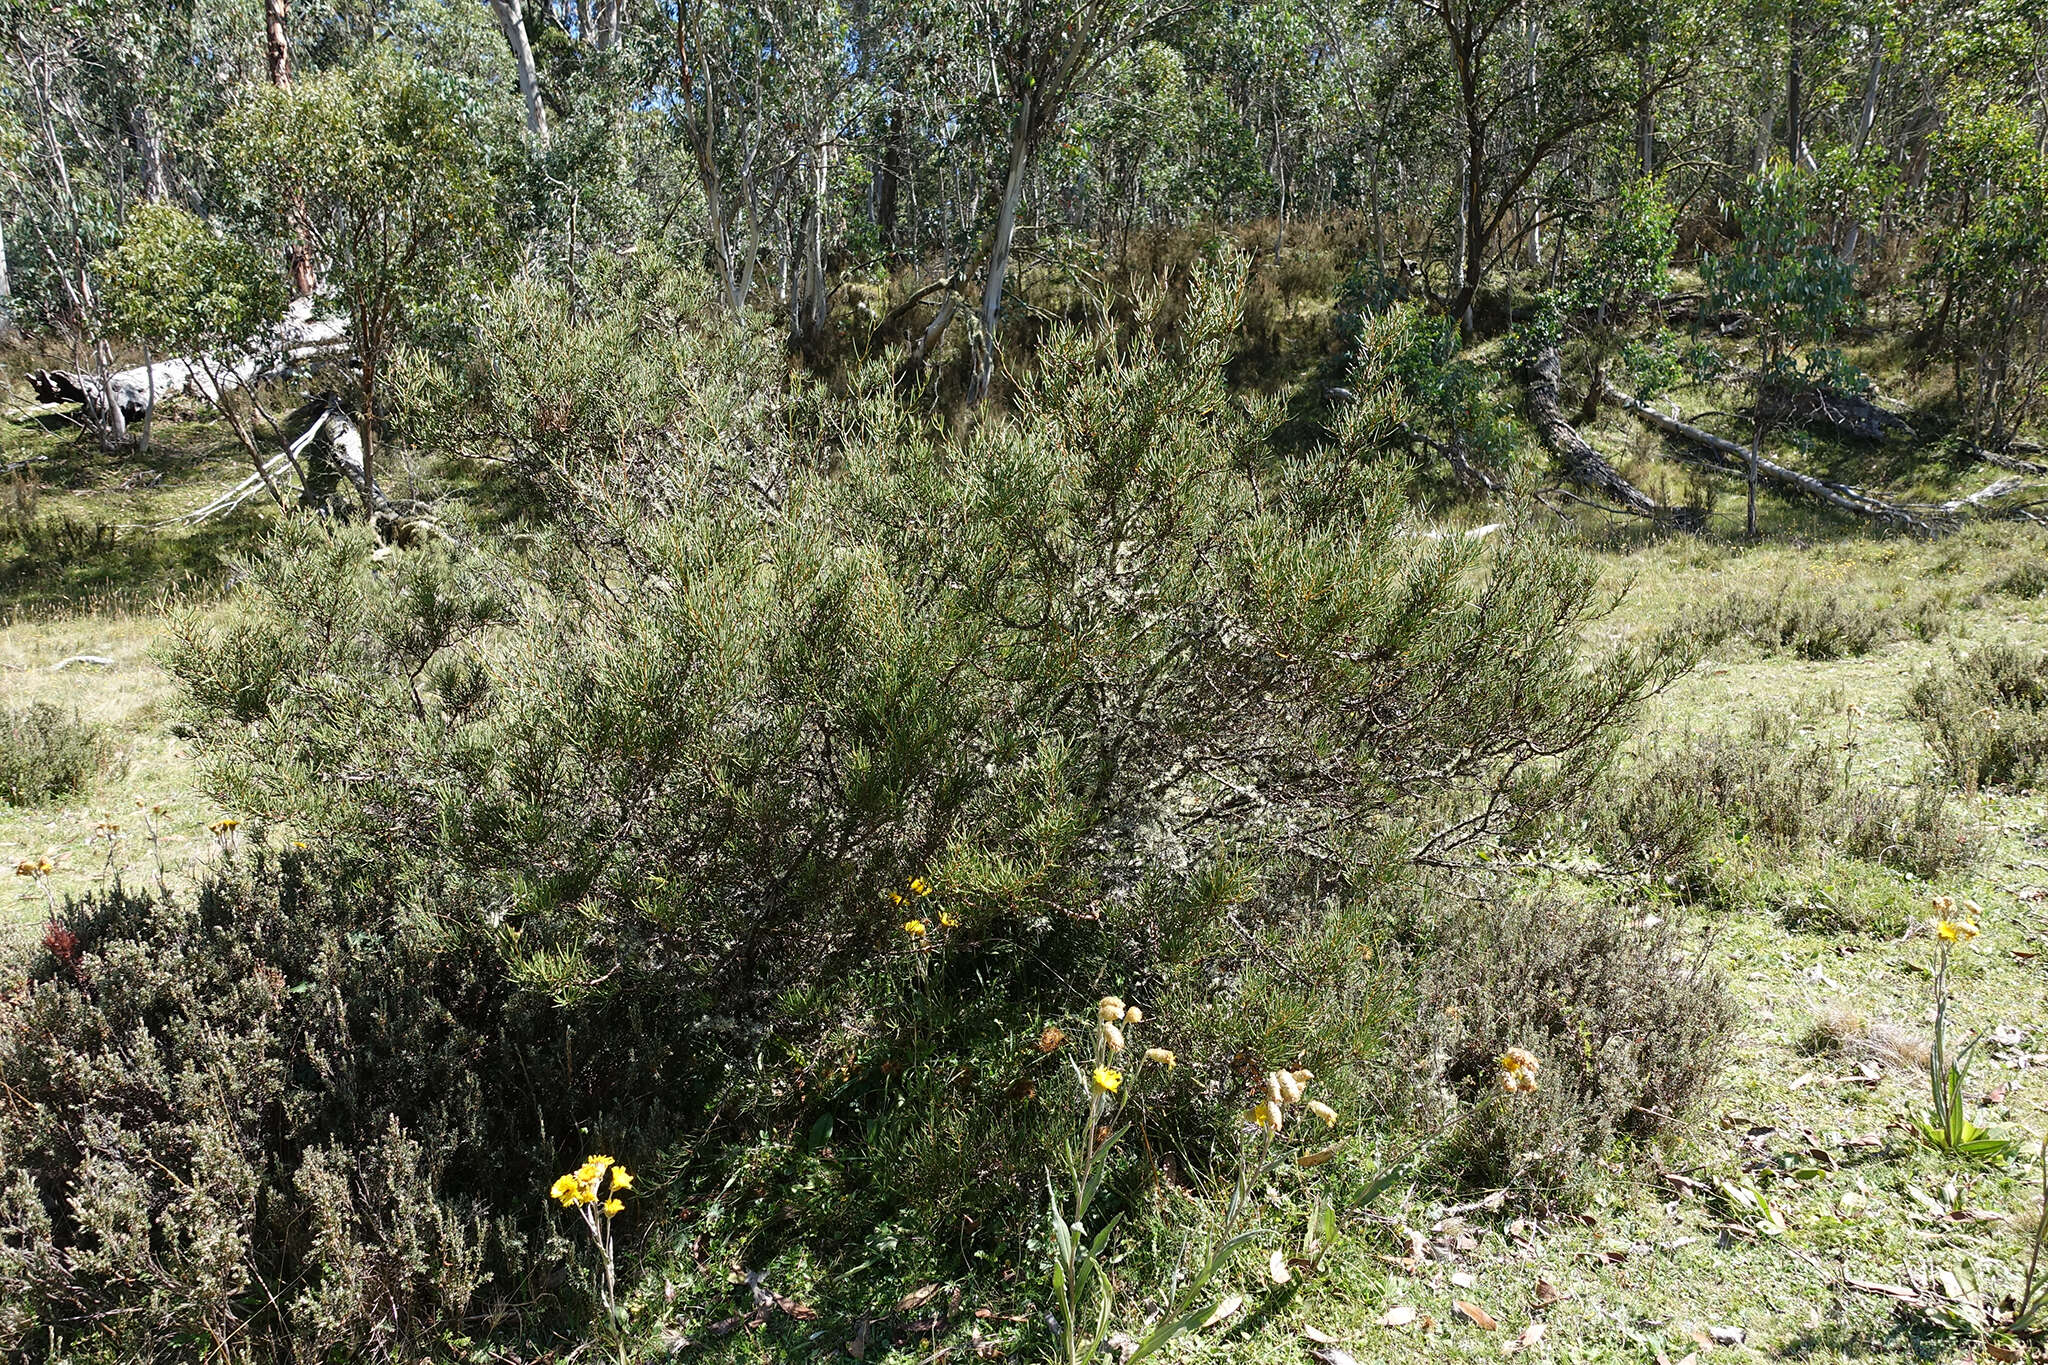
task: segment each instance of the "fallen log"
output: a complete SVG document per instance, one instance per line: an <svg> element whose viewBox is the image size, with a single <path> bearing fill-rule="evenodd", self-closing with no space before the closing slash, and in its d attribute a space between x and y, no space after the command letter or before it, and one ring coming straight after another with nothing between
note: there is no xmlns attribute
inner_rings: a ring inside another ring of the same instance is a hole
<svg viewBox="0 0 2048 1365"><path fill-rule="evenodd" d="M2038 461L2024 459L2006 452L1983 447L1967 446L1966 450L1974 460L2017 473L2033 475L2048 475L2048 465Z"/></svg>
<svg viewBox="0 0 2048 1365"><path fill-rule="evenodd" d="M299 469L299 458L320 434L325 422L324 414L295 441L262 464L257 471L211 502L174 520L178 524L195 525L232 511L268 487L268 477L287 464ZM304 476L301 470L301 482L303 488Z"/></svg>
<svg viewBox="0 0 2048 1365"><path fill-rule="evenodd" d="M2044 485L2016 476L2009 476L1998 479L1974 493L1955 498L1936 504L1912 505L1916 511L1923 509L1933 514L1953 518L1957 513L1978 511L1993 503L2019 492L2037 490Z"/></svg>
<svg viewBox="0 0 2048 1365"><path fill-rule="evenodd" d="M310 414L313 419L303 432L283 449L263 462L256 471L205 505L163 524L195 525L233 511L267 488L270 476L287 465L298 472L301 480L300 506L331 511L328 495L343 479L353 486L364 505L375 515L394 513L393 503L364 471L362 434L335 397L329 395L306 405L285 419L287 426Z"/></svg>
<svg viewBox="0 0 2048 1365"><path fill-rule="evenodd" d="M280 374L293 365L346 346L346 323L340 319L312 317L310 300L298 300L268 337L238 360L175 358L113 372L106 385L127 421L138 421L164 400L190 394L217 405L225 391L242 388ZM42 403L79 405L95 416L104 411L106 401L99 376L90 373L45 369L28 372L27 378Z"/></svg>
<svg viewBox="0 0 2048 1365"><path fill-rule="evenodd" d="M1625 512L1649 518L1660 514L1656 501L1631 484L1564 419L1559 401L1560 357L1555 347L1547 347L1526 367L1525 392L1527 407L1544 445L1560 460L1566 480L1580 487L1614 499Z"/></svg>
<svg viewBox="0 0 2048 1365"><path fill-rule="evenodd" d="M1760 456L1755 460L1759 478L1799 495L1861 518L1877 520L1930 537L1937 533L1937 528L1908 508L1851 485L1825 480L1791 469ZM1746 447L1667 414L1603 381L1602 398L1626 409L1655 428L1686 441L1701 449L1717 467L1746 477L1750 451Z"/></svg>

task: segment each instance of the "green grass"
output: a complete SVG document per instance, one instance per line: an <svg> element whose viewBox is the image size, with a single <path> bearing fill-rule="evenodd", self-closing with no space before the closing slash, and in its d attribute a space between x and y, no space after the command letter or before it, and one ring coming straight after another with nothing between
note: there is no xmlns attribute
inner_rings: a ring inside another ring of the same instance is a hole
<svg viewBox="0 0 2048 1365"><path fill-rule="evenodd" d="M202 797L190 742L171 732L173 686L150 654L171 611L217 591L226 574L226 556L251 544L276 513L260 499L195 529L170 523L239 482L247 469L240 448L215 424L158 421L151 452L108 455L70 426L0 420L0 465L28 460L26 475L12 482L0 475L0 705L18 708L42 701L106 727L115 751L88 790L29 809L0 805L0 926L0 942L30 938L47 913L42 891L10 870L21 859L48 858L57 868L50 885L60 900L122 877L131 885L162 876L179 882L216 849L205 827L219 815ZM57 665L80 654L112 659L112 663Z"/></svg>

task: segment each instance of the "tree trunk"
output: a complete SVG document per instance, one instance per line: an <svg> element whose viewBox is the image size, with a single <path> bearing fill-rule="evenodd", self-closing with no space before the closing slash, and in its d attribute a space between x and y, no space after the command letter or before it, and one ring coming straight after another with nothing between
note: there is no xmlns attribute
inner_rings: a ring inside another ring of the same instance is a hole
<svg viewBox="0 0 2048 1365"><path fill-rule="evenodd" d="M1761 399L1760 394L1757 398L1758 410L1754 420L1752 440L1748 450L1746 468L1746 501L1745 534L1748 540L1755 541L1758 537L1756 502L1759 467L1764 430Z"/></svg>
<svg viewBox="0 0 2048 1365"><path fill-rule="evenodd" d="M885 126L883 155L876 180L875 217L878 234L885 249L892 252L897 249L896 235L900 212L900 188L903 172L903 159L906 151L900 107L892 103Z"/></svg>
<svg viewBox="0 0 2048 1365"><path fill-rule="evenodd" d="M805 350L816 353L822 344L829 307L824 252L824 220L829 182L829 165L832 148L830 129L820 125L812 139L808 201L801 230L801 249L803 253L798 279L794 341Z"/></svg>
<svg viewBox="0 0 2048 1365"><path fill-rule="evenodd" d="M1483 222L1482 198L1485 152L1485 132L1475 126L1469 130L1466 163L1460 186L1461 197L1459 215L1461 279L1455 307L1462 340L1468 345L1474 340L1476 298L1482 280L1485 230Z"/></svg>
<svg viewBox="0 0 2048 1365"><path fill-rule="evenodd" d="M1796 168L1801 164L1803 111L1802 104L1802 62L1800 45L1795 37L1790 44L1787 85L1787 118L1786 139L1789 164Z"/></svg>
<svg viewBox="0 0 2048 1365"><path fill-rule="evenodd" d="M1768 89L1766 108L1759 122L1752 170L1760 173L1768 163L1769 151L1785 92L1785 86L1774 79L1766 81Z"/></svg>
<svg viewBox="0 0 2048 1365"><path fill-rule="evenodd" d="M160 203L169 198L161 134L147 105L138 102L130 111L129 120L130 140L136 152L140 168L140 198L147 203Z"/></svg>
<svg viewBox="0 0 2048 1365"><path fill-rule="evenodd" d="M1384 231L1381 207L1380 180L1380 139L1377 129L1368 152L1368 192L1370 199L1371 225L1376 272L1383 280L1387 273Z"/></svg>
<svg viewBox="0 0 2048 1365"><path fill-rule="evenodd" d="M276 89L290 90L292 83L287 23L289 0L264 0L266 62L270 81ZM314 292L317 282L314 271L310 226L302 199L295 195L287 209L293 228L294 242L287 250L287 264L295 295L305 299Z"/></svg>
<svg viewBox="0 0 2048 1365"><path fill-rule="evenodd" d="M14 303L9 272L4 222L0 222L0 340L10 339L14 332Z"/></svg>
<svg viewBox="0 0 2048 1365"><path fill-rule="evenodd" d="M514 60L518 84L524 105L527 132L543 149L548 145L549 135L545 109L541 99L536 66L523 18L521 0L490 0L491 7L498 21Z"/></svg>
<svg viewBox="0 0 2048 1365"><path fill-rule="evenodd" d="M1653 96L1650 92L1649 56L1647 46L1638 53L1638 80L1644 89L1636 105L1636 137L1641 175L1646 178L1655 175L1654 122Z"/></svg>
<svg viewBox="0 0 2048 1365"><path fill-rule="evenodd" d="M269 78L273 86L284 89L292 85L287 31L287 0L264 0L266 47L266 56Z"/></svg>
<svg viewBox="0 0 2048 1365"><path fill-rule="evenodd" d="M1562 367L1556 348L1548 347L1532 361L1527 375L1526 396L1530 415L1547 447L1558 457L1568 481L1597 494L1615 499L1624 511L1641 516L1657 516L1659 509L1654 500L1628 482L1564 418L1560 410L1558 387Z"/></svg>
<svg viewBox="0 0 2048 1365"><path fill-rule="evenodd" d="M974 404L985 398L991 387L996 360L996 329L1029 155L1032 132L1033 94L1028 89L1022 96L1012 131L1011 152L1008 173L990 248L977 338L975 371L967 399Z"/></svg>
<svg viewBox="0 0 2048 1365"><path fill-rule="evenodd" d="M1874 41L1854 146L1854 154L1859 160L1866 145L1874 123L1878 100L1883 61L1882 41L1880 37ZM1852 264L1855 259L1862 226L1860 219L1852 219L1848 226L1841 258Z"/></svg>

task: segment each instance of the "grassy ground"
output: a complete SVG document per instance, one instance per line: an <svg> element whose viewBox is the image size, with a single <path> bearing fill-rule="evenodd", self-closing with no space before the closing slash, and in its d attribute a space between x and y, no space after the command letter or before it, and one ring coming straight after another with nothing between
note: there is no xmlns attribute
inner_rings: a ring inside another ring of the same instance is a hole
<svg viewBox="0 0 2048 1365"><path fill-rule="evenodd" d="M1934 885L1817 856L1787 864L1757 852L1731 874L1732 900L1701 923L1744 1006L1743 1024L1718 1089L1673 1150L1618 1155L1603 1199L1580 1218L1526 1221L1396 1198L1339 1214L1340 1239L1317 1270L1282 1288L1261 1280L1250 1256L1238 1278L1239 1312L1171 1353L1179 1360L1407 1362L1515 1354L1537 1361L1983 1359L1967 1337L1940 1331L1941 1286L2008 1281L2022 1262L2037 1194L2025 1162L1959 1165L1912 1143L1902 1123L1925 1099L1912 1048L1930 1031L1932 942L1919 924L1930 894L1972 896L1984 907L1983 931L1954 974L1962 1028L1995 1032L1969 1088L1978 1119L2014 1136L2048 1133L2048 851L2048 799L2026 791L1969 798L1985 851L1970 874ZM162 425L155 455L110 460L64 434L0 424L0 462L34 458L35 514L0 532L0 705L51 702L107 727L119 751L89 790L43 808L0 808L0 859L49 856L59 896L112 879L182 878L215 852L190 746L171 730L171 684L150 657L169 612L214 590L223 554L248 541L268 516L260 504L199 531L159 525L239 478L238 461L207 428ZM1921 780L1930 756L1904 704L1915 678L1990 640L2048 646L2048 602L2001 591L2015 571L2041 562L2048 541L2028 527L1981 526L1932 545L1876 535L1767 500L1765 545L1750 549L1725 538L1737 501L1722 487L1710 535L1658 537L1583 513L1579 526L1625 603L1598 631L1620 641L1730 600L1833 602L1846 619L1878 623L1868 651L1824 658L1719 645L1652 707L1637 747L1795 707L1808 731L1840 734L1860 774L1897 785ZM903 1362L1020 1352L1015 1293L996 1308L939 1292L901 1307L892 1289L869 1324L754 1309L746 1270L773 1294L814 1290L804 1266L702 1267L673 1299L656 1295L646 1314L685 1359L760 1362L847 1356ZM1707 496L1638 430L1610 413L1593 433L1665 499ZM1787 911L1821 896L1882 929L1817 932L1788 926ZM38 889L22 878L0 900L0 936L29 936L44 913ZM1783 1221L1776 1225L1728 1189L1752 1191ZM1815 1051L1817 1021L1847 1048ZM683 1267L694 1235L684 1228L675 1255ZM81 653L113 661L54 668ZM1370 1142L1338 1160L1369 1164Z"/></svg>
<svg viewBox="0 0 2048 1365"><path fill-rule="evenodd" d="M216 852L206 826L219 817L200 794L190 745L172 732L172 685L150 653L171 613L214 592L226 574L226 556L249 543L272 513L254 501L228 517L188 529L173 519L202 505L243 477L241 449L210 424L158 422L152 451L109 457L66 425L0 422L0 466L21 466L0 480L0 706L17 709L45 702L102 727L113 742L109 760L90 787L55 804L26 808L0 804L0 864L47 857L57 868L49 886L60 899L122 876L129 882L186 878L195 862ZM28 880L8 877L0 888L0 941L28 936L47 914L41 889ZM70 663L80 655L112 661Z"/></svg>

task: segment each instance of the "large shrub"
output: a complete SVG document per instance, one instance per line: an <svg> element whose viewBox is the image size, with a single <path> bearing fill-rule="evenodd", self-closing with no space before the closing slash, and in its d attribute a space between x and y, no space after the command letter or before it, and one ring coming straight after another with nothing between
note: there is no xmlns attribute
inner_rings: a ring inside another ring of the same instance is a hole
<svg viewBox="0 0 2048 1365"><path fill-rule="evenodd" d="M1589 656L1580 643L1599 598L1587 563L1525 525L1484 541L1424 535L1395 472L1328 451L1280 460L1223 390L1228 288L1206 286L1165 345L1149 329L1055 332L1019 388L1018 411L951 438L912 403L857 375L843 398L785 386L771 359L690 325L663 292L624 282L585 325L545 294L504 295L486 345L410 371L405 427L517 465L533 532L384 556L354 533L302 525L281 533L224 608L183 622L170 651L227 796L304 828L526 1000L553 1003L582 1040L591 1014L628 1022L642 1062L601 1096L609 1122L705 1138L829 1131L846 1200L1002 1239L1042 1186L1042 1122L1017 1056L1039 1020L1114 988L1204 1037L1183 1076L1214 1099L1242 1084L1233 1056L1318 1065L1374 1051L1354 1012L1374 890L1534 825L1603 759L1613 732L1664 674L1650 655ZM915 899L929 936L907 935L897 895Z"/></svg>

